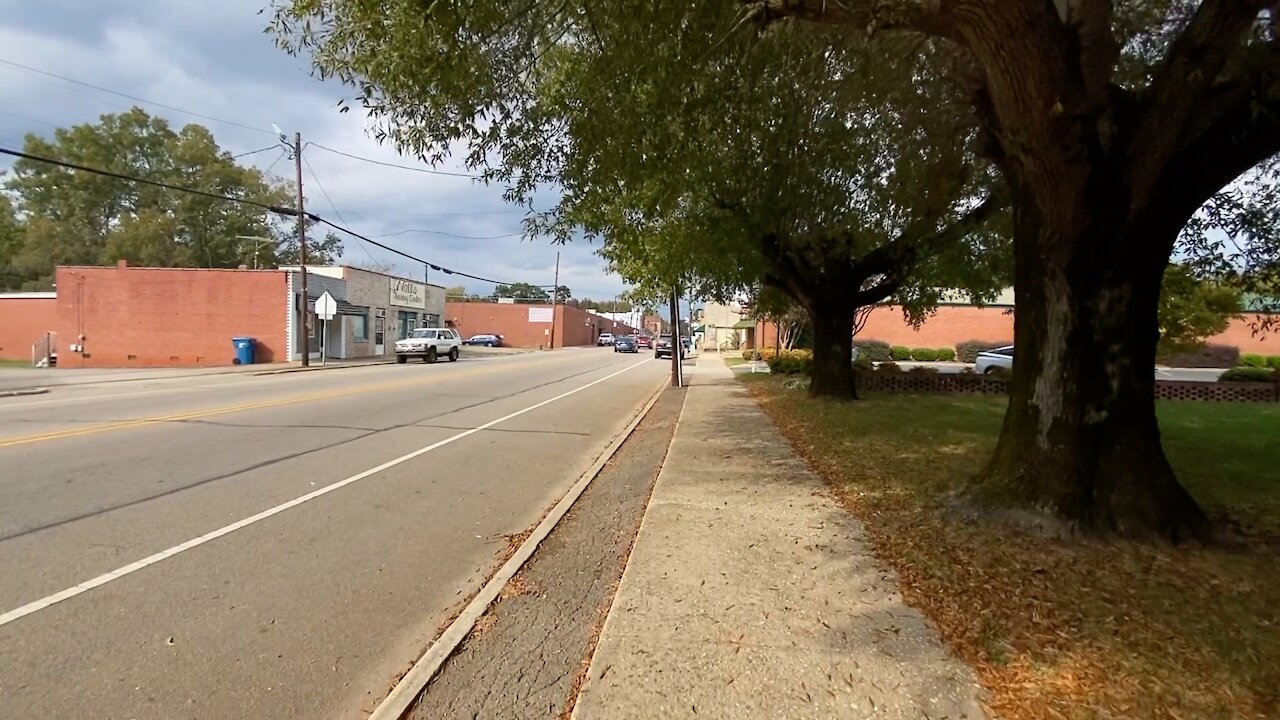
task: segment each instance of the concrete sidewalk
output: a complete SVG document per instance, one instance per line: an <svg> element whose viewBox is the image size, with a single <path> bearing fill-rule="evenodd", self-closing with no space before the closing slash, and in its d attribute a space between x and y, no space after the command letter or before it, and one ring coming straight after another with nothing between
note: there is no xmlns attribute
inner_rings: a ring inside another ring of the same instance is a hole
<svg viewBox="0 0 1280 720"><path fill-rule="evenodd" d="M914 609L903 604L892 574L875 563L861 526L829 496L823 483L792 450L717 356L699 359L675 435L574 711L579 720L635 718L718 718L774 720L782 718L983 718L979 687L969 669L949 654L928 622Z"/></svg>

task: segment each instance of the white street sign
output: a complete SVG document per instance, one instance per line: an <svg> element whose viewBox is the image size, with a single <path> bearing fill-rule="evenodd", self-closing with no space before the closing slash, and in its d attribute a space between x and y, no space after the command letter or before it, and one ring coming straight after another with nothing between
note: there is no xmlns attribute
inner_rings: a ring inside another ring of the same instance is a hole
<svg viewBox="0 0 1280 720"><path fill-rule="evenodd" d="M337 302L329 292L325 291L315 302L314 307L315 314L321 319L326 320L330 320L334 318L337 308Z"/></svg>

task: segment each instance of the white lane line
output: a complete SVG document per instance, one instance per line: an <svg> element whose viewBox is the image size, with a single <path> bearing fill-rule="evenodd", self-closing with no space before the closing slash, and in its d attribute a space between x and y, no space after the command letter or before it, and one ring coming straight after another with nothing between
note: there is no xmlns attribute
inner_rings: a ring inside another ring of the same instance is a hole
<svg viewBox="0 0 1280 720"><path fill-rule="evenodd" d="M129 564L0 615L0 627L147 567L261 521L457 441L583 391L648 363L641 361L601 378L476 427L462 432L301 496Z"/></svg>

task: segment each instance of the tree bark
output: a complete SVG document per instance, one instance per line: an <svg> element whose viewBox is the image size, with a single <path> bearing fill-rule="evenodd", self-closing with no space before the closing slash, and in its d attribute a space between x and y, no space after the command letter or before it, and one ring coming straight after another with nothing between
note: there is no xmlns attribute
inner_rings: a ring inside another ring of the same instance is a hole
<svg viewBox="0 0 1280 720"><path fill-rule="evenodd" d="M1137 538L1161 537L1169 540L1208 539L1210 527L1207 517L1178 481L1163 451L1155 410L1154 364L1158 334L1157 311L1161 280L1168 252L1152 252L1153 246L1173 242L1178 227L1133 229L1111 219L1123 216L1114 203L1095 194L1093 201L1076 204L1071 213L1041 212L1025 196L1015 212L1016 299L1014 368L1008 410L994 456L977 489L985 500L1034 510L1065 522L1071 532L1102 532Z"/></svg>
<svg viewBox="0 0 1280 720"><path fill-rule="evenodd" d="M815 305L809 309L814 334L813 365L809 392L812 397L852 400L857 399L854 370L852 364L852 346L853 312L837 304L825 305Z"/></svg>

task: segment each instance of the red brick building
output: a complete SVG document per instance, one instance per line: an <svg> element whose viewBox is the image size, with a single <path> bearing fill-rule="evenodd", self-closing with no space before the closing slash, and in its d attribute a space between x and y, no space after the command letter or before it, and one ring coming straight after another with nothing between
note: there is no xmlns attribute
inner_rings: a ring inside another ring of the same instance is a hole
<svg viewBox="0 0 1280 720"><path fill-rule="evenodd" d="M56 332L56 292L35 292L31 293L14 293L0 295L0 358L10 360L33 360L33 346L40 345L45 337Z"/></svg>
<svg viewBox="0 0 1280 720"><path fill-rule="evenodd" d="M630 334L635 332L635 328L565 305L559 305L554 308L549 304L523 304L488 302L446 302L445 322L458 330L464 338L480 334L494 334L502 336L504 344L513 347L535 348L551 346L554 323L554 347L593 346L601 333Z"/></svg>

